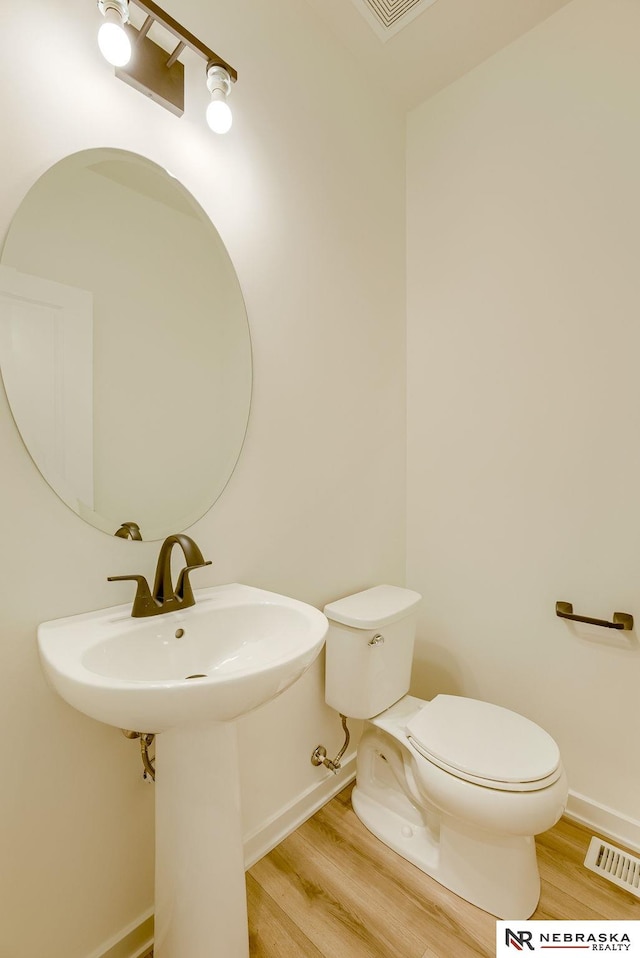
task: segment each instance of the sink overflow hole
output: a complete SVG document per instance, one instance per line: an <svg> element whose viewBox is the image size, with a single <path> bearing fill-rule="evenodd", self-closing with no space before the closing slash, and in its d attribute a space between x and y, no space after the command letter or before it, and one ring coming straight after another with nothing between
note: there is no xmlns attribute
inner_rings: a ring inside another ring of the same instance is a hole
<svg viewBox="0 0 640 958"><path fill-rule="evenodd" d="M175 638L179 638L183 637L184 633L184 629L180 628L176 630L175 634Z"/></svg>
<svg viewBox="0 0 640 958"><path fill-rule="evenodd" d="M207 677L206 674L193 674L185 677L185 680L192 679L202 678Z"/></svg>

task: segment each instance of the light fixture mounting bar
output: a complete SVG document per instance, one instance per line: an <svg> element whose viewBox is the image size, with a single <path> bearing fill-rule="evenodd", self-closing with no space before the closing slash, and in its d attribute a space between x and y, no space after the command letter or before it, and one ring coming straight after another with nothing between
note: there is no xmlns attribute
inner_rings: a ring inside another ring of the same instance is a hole
<svg viewBox="0 0 640 958"><path fill-rule="evenodd" d="M148 33L150 29L154 22L154 18L148 15L140 28L138 32L138 39L144 38Z"/></svg>
<svg viewBox="0 0 640 958"><path fill-rule="evenodd" d="M152 41L149 36L139 35L132 25L128 23L127 28L132 36L132 41L136 54L127 66L114 69L116 76L178 117L184 114L184 65L178 60L168 65L167 58L167 51Z"/></svg>
<svg viewBox="0 0 640 958"><path fill-rule="evenodd" d="M171 33L183 44L205 59L208 65L213 64L222 66L228 73L233 83L237 80L237 71L222 58L203 43L155 3L150 0L131 0L135 5L155 21L162 25L167 31Z"/></svg>
<svg viewBox="0 0 640 958"><path fill-rule="evenodd" d="M175 48L168 59L166 64L167 68L171 68L171 66L175 63L185 47L185 43L182 41L180 41Z"/></svg>

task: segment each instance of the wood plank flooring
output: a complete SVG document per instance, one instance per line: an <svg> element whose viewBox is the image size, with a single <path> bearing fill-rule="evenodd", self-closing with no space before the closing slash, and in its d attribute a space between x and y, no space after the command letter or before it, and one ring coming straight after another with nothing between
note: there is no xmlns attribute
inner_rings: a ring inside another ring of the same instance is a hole
<svg viewBox="0 0 640 958"><path fill-rule="evenodd" d="M457 958L495 957L495 919L452 894L374 838L358 820L350 805L350 785L247 872L251 958ZM541 900L533 919L640 919L640 900L582 867L591 833L563 819L551 830L538 837L538 856L542 882Z"/></svg>

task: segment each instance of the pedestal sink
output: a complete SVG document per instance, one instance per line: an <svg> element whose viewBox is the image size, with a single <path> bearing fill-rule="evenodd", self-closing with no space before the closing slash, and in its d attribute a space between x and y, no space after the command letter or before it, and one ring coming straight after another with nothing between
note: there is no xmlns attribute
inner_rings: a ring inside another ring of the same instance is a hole
<svg viewBox="0 0 640 958"><path fill-rule="evenodd" d="M276 697L304 674L322 648L329 623L319 610L296 600L238 583L195 591L196 604L187 610L132 620L130 604L44 623L38 627L39 650L45 672L60 697L84 714L119 728L156 733L156 883L154 958L248 958L248 938L235 719Z"/></svg>

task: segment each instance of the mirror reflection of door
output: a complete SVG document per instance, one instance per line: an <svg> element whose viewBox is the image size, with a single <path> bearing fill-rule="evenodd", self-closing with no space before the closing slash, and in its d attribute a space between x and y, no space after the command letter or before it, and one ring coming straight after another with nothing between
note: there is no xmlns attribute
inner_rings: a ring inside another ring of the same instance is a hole
<svg viewBox="0 0 640 958"><path fill-rule="evenodd" d="M79 512L93 509L93 304L90 292L19 272L15 269L0 265L0 360L6 389L11 398L14 415L19 422L23 439L40 471L51 478L51 483L67 505Z"/></svg>

